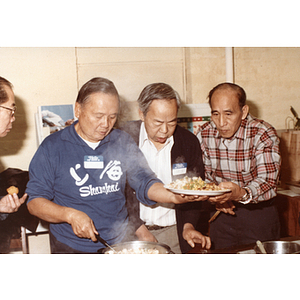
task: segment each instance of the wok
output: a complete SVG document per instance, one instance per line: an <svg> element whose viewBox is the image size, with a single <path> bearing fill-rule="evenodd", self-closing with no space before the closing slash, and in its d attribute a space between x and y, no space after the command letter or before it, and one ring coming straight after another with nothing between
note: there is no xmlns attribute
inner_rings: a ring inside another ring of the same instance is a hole
<svg viewBox="0 0 300 300"><path fill-rule="evenodd" d="M138 251L140 249L145 249L146 251L154 249L158 250L158 254L168 254L173 253L168 245L160 243L149 242L143 241L131 241L129 242L120 243L116 244L110 246L115 249L114 250L118 252L123 250L125 249L130 250L134 250ZM112 252L112 250L108 247L106 247L106 248L98 250L98 253L107 254L113 253Z"/></svg>

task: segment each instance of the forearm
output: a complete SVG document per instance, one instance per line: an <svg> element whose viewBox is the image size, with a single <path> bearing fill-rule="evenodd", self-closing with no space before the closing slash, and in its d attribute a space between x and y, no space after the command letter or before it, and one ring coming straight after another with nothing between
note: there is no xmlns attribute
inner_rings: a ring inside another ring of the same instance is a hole
<svg viewBox="0 0 300 300"><path fill-rule="evenodd" d="M68 207L64 207L50 201L44 198L35 198L27 204L29 212L33 215L34 215L41 219L51 223L61 223L65 222L69 223L69 218L71 214L74 209Z"/></svg>
<svg viewBox="0 0 300 300"><path fill-rule="evenodd" d="M30 213L50 223L63 223L65 222L71 225L73 231L78 237L92 239L95 243L97 240L94 234L98 234L93 222L88 215L78 210L68 207L64 207L56 204L44 198L36 198L28 203L28 209Z"/></svg>
<svg viewBox="0 0 300 300"><path fill-rule="evenodd" d="M175 200L175 195L164 188L163 184L155 182L149 189L148 192L148 197L152 200L156 202L163 203L175 203L176 199Z"/></svg>

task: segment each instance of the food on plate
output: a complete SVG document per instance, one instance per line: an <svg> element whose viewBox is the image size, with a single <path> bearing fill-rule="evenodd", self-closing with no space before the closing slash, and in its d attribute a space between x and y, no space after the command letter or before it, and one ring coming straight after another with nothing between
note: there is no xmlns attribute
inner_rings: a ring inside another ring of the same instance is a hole
<svg viewBox="0 0 300 300"><path fill-rule="evenodd" d="M19 193L19 189L18 188L14 186L9 186L11 187L7 188L7 192L8 194L13 195L14 193L18 194Z"/></svg>
<svg viewBox="0 0 300 300"><path fill-rule="evenodd" d="M159 254L159 250L158 250L154 248L150 249L152 248L146 249L147 248L143 248L129 249L125 248L119 251L116 251L110 250L104 253L107 254Z"/></svg>
<svg viewBox="0 0 300 300"><path fill-rule="evenodd" d="M218 191L223 189L217 185L213 183L208 183L204 181L203 181L201 177L192 177L192 178L185 176L184 178L180 179L178 179L174 181L168 185L166 185L167 188L179 190L189 190Z"/></svg>

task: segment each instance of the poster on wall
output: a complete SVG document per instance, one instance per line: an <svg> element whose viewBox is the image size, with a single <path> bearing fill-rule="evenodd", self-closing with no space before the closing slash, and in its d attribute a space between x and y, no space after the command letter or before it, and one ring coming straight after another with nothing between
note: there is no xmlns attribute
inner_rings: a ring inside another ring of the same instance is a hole
<svg viewBox="0 0 300 300"><path fill-rule="evenodd" d="M192 132L192 133L197 134L200 128L200 126L207 122L211 120L211 111L210 107L208 103L202 103L200 104L183 104L180 108L178 112L178 116L177 120L178 124L179 125L187 129Z"/></svg>
<svg viewBox="0 0 300 300"><path fill-rule="evenodd" d="M70 125L75 121L74 108L74 104L63 104L61 105L49 105L39 106L36 115L36 123L37 139L39 145L45 137Z"/></svg>

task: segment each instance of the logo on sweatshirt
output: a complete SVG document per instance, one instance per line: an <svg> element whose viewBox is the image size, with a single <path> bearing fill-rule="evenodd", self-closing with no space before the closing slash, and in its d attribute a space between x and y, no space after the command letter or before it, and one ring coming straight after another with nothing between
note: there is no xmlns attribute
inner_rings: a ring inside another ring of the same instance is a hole
<svg viewBox="0 0 300 300"><path fill-rule="evenodd" d="M103 185L94 187L92 185L84 186L89 178L89 174L87 173L82 177L78 175L78 171L81 167L81 164L76 164L75 167L70 167L70 173L74 180L76 185L80 187L79 191L81 196L84 197L106 193L107 194L119 191L118 183L114 184L109 184L104 182ZM100 175L99 179L102 180L106 173L110 180L117 181L120 179L123 174L121 167L121 161L111 160L106 166ZM86 160L85 165L86 167ZM96 162L99 163L99 161ZM103 164L102 167L103 169Z"/></svg>

